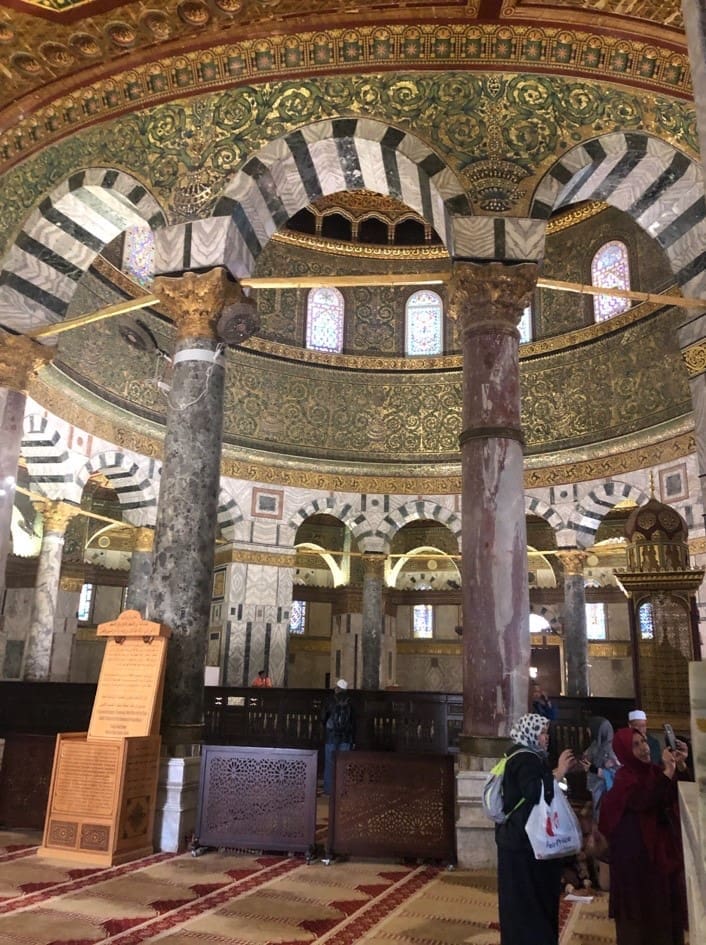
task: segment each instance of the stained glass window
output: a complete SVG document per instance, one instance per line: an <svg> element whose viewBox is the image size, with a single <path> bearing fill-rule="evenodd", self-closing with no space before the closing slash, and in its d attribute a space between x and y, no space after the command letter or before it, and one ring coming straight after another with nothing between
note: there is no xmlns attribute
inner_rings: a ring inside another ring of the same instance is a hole
<svg viewBox="0 0 706 945"><path fill-rule="evenodd" d="M306 601L293 601L291 606L290 613L289 630L290 634L304 634L306 625Z"/></svg>
<svg viewBox="0 0 706 945"><path fill-rule="evenodd" d="M586 616L587 640L605 640L607 635L606 628L606 620L605 605L602 603L586 603L585 608Z"/></svg>
<svg viewBox="0 0 706 945"><path fill-rule="evenodd" d="M343 348L344 318L344 300L340 291L333 287L320 287L311 290L308 297L306 339L306 347L317 351L340 353Z"/></svg>
<svg viewBox="0 0 706 945"><path fill-rule="evenodd" d="M620 241L614 240L603 245L597 252L593 258L591 266L591 279L594 286L605 288L616 288L624 290L630 290L630 275L628 253L626 245ZM601 322L616 316L630 307L630 299L604 295L595 295L594 300L594 316L596 322Z"/></svg>
<svg viewBox="0 0 706 945"><path fill-rule="evenodd" d="M431 605L425 604L413 605L413 636L416 638L431 638L433 635L433 609Z"/></svg>
<svg viewBox="0 0 706 945"><path fill-rule="evenodd" d="M639 605L638 612L638 623L640 638L644 640L654 640L654 616L652 603L648 601Z"/></svg>
<svg viewBox="0 0 706 945"><path fill-rule="evenodd" d="M147 226L133 226L125 232L123 256L123 270L137 282L145 287L151 285L155 270L155 245L153 231Z"/></svg>
<svg viewBox="0 0 706 945"><path fill-rule="evenodd" d="M442 319L443 309L441 297L434 291L423 289L412 294L407 301L405 312L405 349L407 356L436 355L442 353Z"/></svg>
<svg viewBox="0 0 706 945"><path fill-rule="evenodd" d="M520 344L528 343L532 341L532 313L531 306L528 306L523 310L523 314L518 325L518 329L520 334Z"/></svg>
<svg viewBox="0 0 706 945"><path fill-rule="evenodd" d="M79 622L89 622L91 618L91 608L94 592L94 585L89 583L82 584L77 612L77 618Z"/></svg>

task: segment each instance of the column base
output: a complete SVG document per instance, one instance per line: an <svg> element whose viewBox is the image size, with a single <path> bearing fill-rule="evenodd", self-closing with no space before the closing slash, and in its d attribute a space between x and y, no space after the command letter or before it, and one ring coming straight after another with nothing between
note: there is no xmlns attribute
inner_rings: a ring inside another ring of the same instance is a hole
<svg viewBox="0 0 706 945"><path fill-rule="evenodd" d="M160 765L154 828L154 851L165 852L181 852L186 849L194 834L197 822L201 757L192 756L175 758L169 757L163 758Z"/></svg>
<svg viewBox="0 0 706 945"><path fill-rule="evenodd" d="M493 758L464 754L459 755L459 766L456 777L457 810L456 833L457 859L459 867L470 869L497 869L497 853L495 841L495 825L483 813L481 801L483 788L487 778L487 774L501 756ZM508 740L502 740L506 746Z"/></svg>

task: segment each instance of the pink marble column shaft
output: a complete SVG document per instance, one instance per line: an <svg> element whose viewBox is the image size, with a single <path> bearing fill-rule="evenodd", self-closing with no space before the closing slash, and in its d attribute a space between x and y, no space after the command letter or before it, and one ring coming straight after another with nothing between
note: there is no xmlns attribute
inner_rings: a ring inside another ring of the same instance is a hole
<svg viewBox="0 0 706 945"><path fill-rule="evenodd" d="M455 263L451 299L453 313L461 320L463 342L463 429L460 439L462 463L462 542L464 701L464 749L484 755L489 749L486 740L506 736L513 720L526 711L530 649L526 535L523 477L523 442L520 425L519 340L517 324L535 286L537 271L535 264L507 265L498 262L483 264Z"/></svg>

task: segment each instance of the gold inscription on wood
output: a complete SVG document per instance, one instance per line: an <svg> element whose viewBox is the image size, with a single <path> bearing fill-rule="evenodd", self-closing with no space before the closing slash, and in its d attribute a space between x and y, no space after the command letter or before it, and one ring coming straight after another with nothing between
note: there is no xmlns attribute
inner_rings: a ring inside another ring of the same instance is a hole
<svg viewBox="0 0 706 945"><path fill-rule="evenodd" d="M154 638L146 642L142 639L130 638L111 638L107 642L88 733L90 737L118 738L151 735L158 695L161 691L166 642L164 638Z"/></svg>
<svg viewBox="0 0 706 945"><path fill-rule="evenodd" d="M118 778L118 769L121 757L121 745L99 744L72 740L61 742L53 789L52 814L84 816L88 811L92 817L113 817L115 800L115 789Z"/></svg>

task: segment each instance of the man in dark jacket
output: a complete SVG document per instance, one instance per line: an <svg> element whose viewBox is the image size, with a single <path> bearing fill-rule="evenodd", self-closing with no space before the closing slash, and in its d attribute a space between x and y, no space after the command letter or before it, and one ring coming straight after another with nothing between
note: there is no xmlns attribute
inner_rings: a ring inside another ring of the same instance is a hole
<svg viewBox="0 0 706 945"><path fill-rule="evenodd" d="M336 684L333 695L325 702L322 714L322 721L324 728L325 755L324 762L323 794L330 795L332 788L335 753L339 751L349 751L353 746L354 742L355 722L353 708L348 692L348 685L345 679L339 679Z"/></svg>

